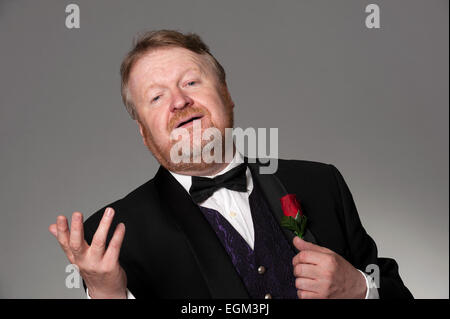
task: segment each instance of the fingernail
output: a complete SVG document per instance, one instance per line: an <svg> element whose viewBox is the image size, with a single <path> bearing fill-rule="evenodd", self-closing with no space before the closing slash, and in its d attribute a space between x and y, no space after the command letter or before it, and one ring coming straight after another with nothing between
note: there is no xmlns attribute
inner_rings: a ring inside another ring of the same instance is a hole
<svg viewBox="0 0 450 319"><path fill-rule="evenodd" d="M111 217L113 214L113 210L112 209L108 207L106 210L106 215L107 217Z"/></svg>

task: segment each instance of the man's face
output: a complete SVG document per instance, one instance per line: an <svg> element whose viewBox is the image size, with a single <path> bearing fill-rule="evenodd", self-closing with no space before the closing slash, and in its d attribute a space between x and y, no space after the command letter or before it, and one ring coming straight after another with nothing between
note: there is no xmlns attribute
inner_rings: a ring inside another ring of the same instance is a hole
<svg viewBox="0 0 450 319"><path fill-rule="evenodd" d="M212 164L202 163L172 163L170 156L170 150L177 141L170 137L173 131L182 127L189 131L192 150L193 120L201 121L202 132L206 129L212 127L218 128L224 139L225 135L225 128L233 126L233 103L225 85L220 84L212 63L206 56L200 55L183 48L171 47L169 48L158 48L141 57L132 68L128 84L131 98L136 108L137 120L144 142L160 163L169 170L180 173L191 174L203 171ZM198 141L203 147L209 141Z"/></svg>

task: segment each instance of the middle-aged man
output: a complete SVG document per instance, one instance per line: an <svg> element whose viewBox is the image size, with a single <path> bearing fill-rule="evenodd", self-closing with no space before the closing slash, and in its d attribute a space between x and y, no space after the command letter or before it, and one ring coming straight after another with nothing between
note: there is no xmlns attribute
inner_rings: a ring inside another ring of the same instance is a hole
<svg viewBox="0 0 450 319"><path fill-rule="evenodd" d="M351 194L341 174L333 165L301 160L279 160L275 174L262 174L260 169L264 164L242 156L231 142L231 149L223 147L227 128L232 128L234 103L228 91L224 69L197 35L167 30L160 30L147 33L140 37L121 64L122 97L128 111L138 125L143 141L161 165L155 177L122 198L104 207L84 222L81 212L73 212L70 229L65 216L58 216L56 224L50 225L49 230L57 239L70 262L78 266L89 298L291 298L413 298L399 276L397 263L392 259L378 257L376 244L362 226ZM283 212L280 199L287 194L294 194L301 203L302 212L307 218L306 233L302 239L280 225ZM214 127L221 135L221 148L213 148L222 161L206 161L198 151L182 153L183 161L175 161L172 151L178 143L196 150L206 148L209 140L195 138L195 124L201 124L201 133ZM173 137L177 132L188 132L187 143ZM373 268L375 276L368 276L363 271ZM226 151L231 151L231 161L224 160Z"/></svg>

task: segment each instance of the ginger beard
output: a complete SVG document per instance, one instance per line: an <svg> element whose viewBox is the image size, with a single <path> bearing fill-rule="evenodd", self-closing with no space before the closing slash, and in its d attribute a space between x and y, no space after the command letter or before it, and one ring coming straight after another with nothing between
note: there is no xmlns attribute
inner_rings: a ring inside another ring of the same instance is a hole
<svg viewBox="0 0 450 319"><path fill-rule="evenodd" d="M186 128L189 132L190 138L190 157L188 163L181 162L177 163L171 161L170 150L181 138L175 140L171 139L164 145L155 141L149 129L146 124L138 119L142 127L142 134L146 145L153 155L162 166L171 171L182 174L183 172L202 171L216 163L206 163L201 156L203 149L211 140L203 140L202 137L204 131L209 128L215 128L219 130L221 134L222 152L222 163L224 162L225 152L225 128L233 128L234 117L233 116L233 105L228 94L220 93L226 102L224 119L225 124L221 126L217 124L212 120L211 113L205 108L197 106L193 106L177 111L176 115L172 117L167 126L167 130L169 137L179 120L186 118L192 115L202 114L201 123L201 128L200 141L194 141L193 125ZM196 148L201 150L198 155L193 152ZM193 161L195 156L199 156L199 160ZM215 154L212 150L211 155Z"/></svg>

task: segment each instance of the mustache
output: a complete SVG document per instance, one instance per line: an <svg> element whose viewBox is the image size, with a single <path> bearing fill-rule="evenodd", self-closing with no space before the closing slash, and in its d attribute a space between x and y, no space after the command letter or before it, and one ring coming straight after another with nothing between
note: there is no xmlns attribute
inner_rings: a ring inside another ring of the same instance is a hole
<svg viewBox="0 0 450 319"><path fill-rule="evenodd" d="M210 113L208 110L198 107L190 107L188 108L179 110L169 121L167 127L168 131L171 132L175 127L180 120L183 119L187 118L194 115L200 115L204 116L206 115L210 115Z"/></svg>

